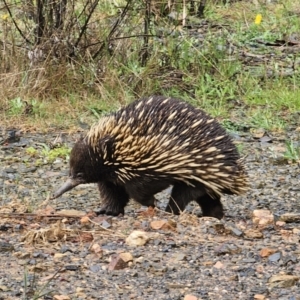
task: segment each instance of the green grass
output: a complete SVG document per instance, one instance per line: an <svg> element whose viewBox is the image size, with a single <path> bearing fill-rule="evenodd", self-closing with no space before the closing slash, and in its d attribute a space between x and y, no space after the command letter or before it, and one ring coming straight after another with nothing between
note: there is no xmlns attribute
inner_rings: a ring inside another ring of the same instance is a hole
<svg viewBox="0 0 300 300"><path fill-rule="evenodd" d="M48 279L45 284L41 285L43 286L38 285L38 275L34 272L33 274L29 274L29 273L26 267L24 269L23 289L23 293L22 300L31 300L46 299L43 297L47 296L50 297L54 292L54 290L48 288L51 283L55 278L59 272L60 271L56 271L53 276Z"/></svg>
<svg viewBox="0 0 300 300"><path fill-rule="evenodd" d="M29 147L26 149L26 153L31 156L36 157L40 157L46 159L47 161L52 162L56 160L57 158L61 158L67 160L71 151L71 149L65 145L62 145L53 149L51 149L46 145L42 144L42 149L37 149L33 147ZM37 161L37 164L39 164L39 161Z"/></svg>
<svg viewBox="0 0 300 300"><path fill-rule="evenodd" d="M11 99L9 102L9 114L13 116L16 115L20 115L23 111L24 107L24 103L22 101L20 97L16 97L18 98Z"/></svg>
<svg viewBox="0 0 300 300"><path fill-rule="evenodd" d="M292 140L286 142L286 150L284 154L284 158L289 161L294 162L300 162L300 145L296 146L293 142L294 141L290 141Z"/></svg>
<svg viewBox="0 0 300 300"><path fill-rule="evenodd" d="M238 130L241 123L251 127L272 130L283 130L288 127L291 115L300 110L300 57L299 53L283 53L281 47L266 46L263 43L292 39L300 30L300 5L291 0L287 1L280 0L275 3L254 5L246 0L224 5L208 0L205 15L208 22L208 30L200 26L197 34L188 34L186 29L162 16L162 6L156 3L152 8L152 21L149 34L154 34L149 39L149 54L146 66L141 64L140 56L143 44L143 37L121 38L128 36L143 35L144 2L136 0L118 28L118 34L112 36L112 40L99 57L92 59L93 54L108 35L127 2L123 1L102 1L91 18L86 36L87 50L78 53L71 63L67 60L52 59L50 53L46 60L35 63L30 62L23 50L15 46L23 40L9 18L1 18L0 36L6 51L0 64L0 114L3 124L9 125L21 123L25 126L48 129L54 127L77 128L80 122L90 124L105 113L128 103L139 97L155 94L162 94L181 98L203 109L229 126L231 117L235 116L234 124ZM76 15L79 24L84 25L87 12L82 13L84 0L76 3ZM17 19L20 28L31 38L34 31L29 29L35 23L23 23L23 19ZM75 28L65 34L73 38L79 35ZM257 14L262 14L262 22L256 25L254 21ZM283 74L287 67L293 66L293 73L289 75ZM192 16L192 24L201 21ZM11 9L18 9L19 3L13 5ZM182 8L179 3L176 8L180 12ZM28 112L28 104L31 108Z"/></svg>

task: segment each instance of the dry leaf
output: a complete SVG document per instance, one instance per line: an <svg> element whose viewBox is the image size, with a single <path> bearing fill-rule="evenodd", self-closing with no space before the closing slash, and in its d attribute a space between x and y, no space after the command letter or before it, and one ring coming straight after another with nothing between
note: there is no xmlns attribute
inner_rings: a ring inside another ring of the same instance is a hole
<svg viewBox="0 0 300 300"><path fill-rule="evenodd" d="M71 298L69 296L65 295L55 295L52 297L56 300L71 300Z"/></svg>
<svg viewBox="0 0 300 300"><path fill-rule="evenodd" d="M148 209L139 213L141 216L148 217L153 217L155 214L155 208L150 206L149 205Z"/></svg>
<svg viewBox="0 0 300 300"><path fill-rule="evenodd" d="M93 241L94 238L92 234L87 232L80 232L79 234L79 238L80 242L89 242Z"/></svg>
<svg viewBox="0 0 300 300"><path fill-rule="evenodd" d="M162 227L166 224L167 224L167 221L165 220L154 220L156 221L152 221L150 224L151 228L155 230L159 230L163 228Z"/></svg>
<svg viewBox="0 0 300 300"><path fill-rule="evenodd" d="M263 248L260 252L260 256L262 257L266 257L270 256L270 255L275 253L277 250L269 248Z"/></svg>
<svg viewBox="0 0 300 300"><path fill-rule="evenodd" d="M80 219L81 224L88 224L90 222L90 218L87 216L85 216Z"/></svg>
<svg viewBox="0 0 300 300"><path fill-rule="evenodd" d="M151 228L155 230L173 230L174 232L176 225L176 223L174 221L170 220L155 220L157 221L152 221L150 224Z"/></svg>

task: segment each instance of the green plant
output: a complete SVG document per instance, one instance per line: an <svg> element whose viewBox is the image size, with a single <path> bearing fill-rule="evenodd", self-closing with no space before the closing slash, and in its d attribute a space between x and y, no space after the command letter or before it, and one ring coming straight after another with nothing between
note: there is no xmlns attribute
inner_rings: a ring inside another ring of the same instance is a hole
<svg viewBox="0 0 300 300"><path fill-rule="evenodd" d="M26 153L31 156L36 156L38 154L38 150L33 147L29 147L26 149Z"/></svg>
<svg viewBox="0 0 300 300"><path fill-rule="evenodd" d="M55 161L55 159L60 158L67 160L69 157L71 150L70 148L64 145L62 146L57 148L51 149L45 146L41 153L45 158L51 162Z"/></svg>
<svg viewBox="0 0 300 300"><path fill-rule="evenodd" d="M26 267L24 269L24 275L23 284L24 282L23 299L21 300L36 300L41 299L48 295L52 294L55 290L46 290L51 282L57 275L60 270L54 273L54 274L43 286L39 288L37 285L37 280L36 273L34 273L31 277L28 273L28 271Z"/></svg>
<svg viewBox="0 0 300 300"><path fill-rule="evenodd" d="M57 10L57 0L45 3L35 2L29 6L21 1L6 0L4 7L3 30L0 35L4 51L0 52L0 118L8 124L19 121L22 113L22 122L31 126L48 129L50 125L69 127L81 121L89 124L107 111L111 111L139 97L161 94L182 98L203 109L215 117L230 119L233 111L241 111L236 122L242 122L272 130L284 129L290 115L300 110L299 65L299 52L289 51L288 44L283 47L273 47L271 43L285 43L300 30L297 2L280 0L273 3L253 5L248 1L229 1L215 5L215 1L207 1L205 5L205 23L191 15L187 18L185 27L177 20L169 16L170 10L166 1L144 1L139 0L67 1ZM183 2L178 0L172 9L181 17L183 10ZM23 49L15 46L25 42L31 48L25 53ZM261 23L255 23L255 17L259 14L263 15ZM17 17L19 11L27 11L21 19ZM42 19L38 22L37 12ZM27 104L20 99L28 99ZM1 107L8 107L8 111Z"/></svg>
<svg viewBox="0 0 300 300"><path fill-rule="evenodd" d="M34 117L44 117L46 114L46 107L43 102L42 104L39 100L34 99L30 101L30 105L32 106L32 115L34 115Z"/></svg>
<svg viewBox="0 0 300 300"><path fill-rule="evenodd" d="M24 107L24 103L20 97L18 97L9 101L9 114L13 116L20 115L23 111Z"/></svg>
<svg viewBox="0 0 300 300"><path fill-rule="evenodd" d="M42 144L40 145L44 148L40 150L33 148L35 147L29 147L26 149L26 153L32 156L38 156L43 157L49 161L52 162L56 160L54 159L61 158L67 160L71 151L71 148L70 148L65 145L60 146L62 147L56 147L58 148L50 149L46 144ZM43 163L41 159L37 159L35 163L37 167Z"/></svg>
<svg viewBox="0 0 300 300"><path fill-rule="evenodd" d="M237 149L240 154L243 154L245 149L245 144L243 143L237 143L235 144L237 148Z"/></svg>
<svg viewBox="0 0 300 300"><path fill-rule="evenodd" d="M272 109L262 109L254 112L251 117L249 121L250 125L251 126L255 128L262 128L268 130L284 130L286 127L286 123L282 117L274 112Z"/></svg>
<svg viewBox="0 0 300 300"><path fill-rule="evenodd" d="M229 132L235 133L239 132L243 128L243 124L239 124L230 120L231 119L225 119L220 122L223 127Z"/></svg>
<svg viewBox="0 0 300 300"><path fill-rule="evenodd" d="M284 158L288 160L288 161L295 162L300 162L300 145L296 146L292 140L288 141L286 141L286 151L284 153Z"/></svg>

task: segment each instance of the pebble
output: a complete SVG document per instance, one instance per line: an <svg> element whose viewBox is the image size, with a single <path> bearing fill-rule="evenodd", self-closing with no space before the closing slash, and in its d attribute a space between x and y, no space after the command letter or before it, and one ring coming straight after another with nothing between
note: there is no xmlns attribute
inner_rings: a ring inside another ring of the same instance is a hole
<svg viewBox="0 0 300 300"><path fill-rule="evenodd" d="M79 269L79 266L75 265L65 265L65 269L69 271L75 271Z"/></svg>
<svg viewBox="0 0 300 300"><path fill-rule="evenodd" d="M4 242L0 241L0 252L12 252L14 250L14 246L11 244L7 242Z"/></svg>
<svg viewBox="0 0 300 300"><path fill-rule="evenodd" d="M276 252L278 253L275 253L269 256L268 259L270 262L278 262L281 258L281 252Z"/></svg>
<svg viewBox="0 0 300 300"><path fill-rule="evenodd" d="M287 223L293 223L300 222L300 213L296 214L297 213L286 213L288 214L284 214L280 216L280 220Z"/></svg>
<svg viewBox="0 0 300 300"><path fill-rule="evenodd" d="M93 273L97 273L101 270L101 266L99 265L92 265L91 267L90 265L90 269Z"/></svg>

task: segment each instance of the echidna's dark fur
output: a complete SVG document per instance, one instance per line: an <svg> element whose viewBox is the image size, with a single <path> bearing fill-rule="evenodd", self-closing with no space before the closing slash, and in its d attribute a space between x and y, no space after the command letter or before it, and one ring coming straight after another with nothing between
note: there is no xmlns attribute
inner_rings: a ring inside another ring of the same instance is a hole
<svg viewBox="0 0 300 300"><path fill-rule="evenodd" d="M242 194L248 187L247 177L235 146L223 128L212 118L199 109L179 100L160 96L155 96L138 100L123 108L100 119L98 123L92 127L86 137L75 144L70 157L70 182L68 187L64 186L55 193L53 198L57 197L68 190L81 183L98 183L102 204L99 212L114 215L123 214L125 207L131 197L142 205L154 206L154 195L173 184L171 197L166 210L177 214L184 209L190 201L195 200L201 206L203 215L223 218L223 209L220 199L221 193L232 194Z"/></svg>

